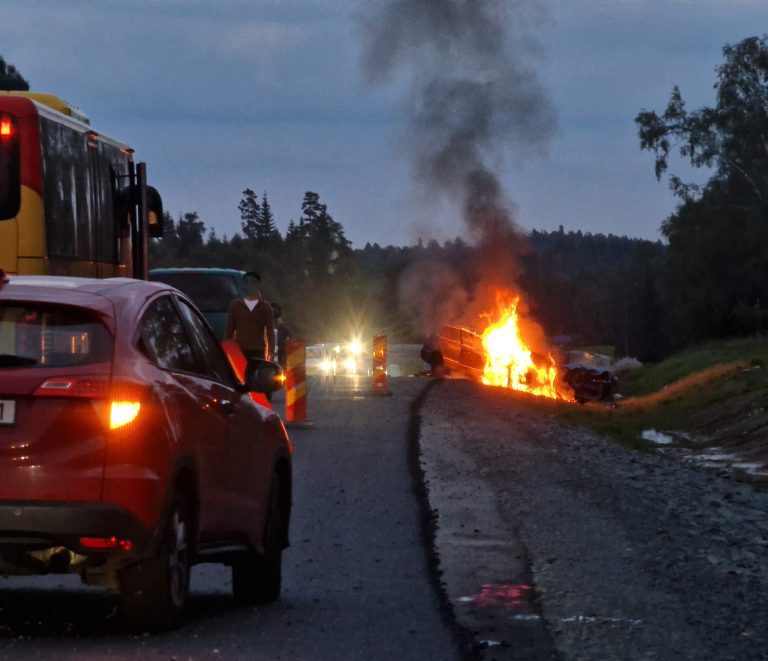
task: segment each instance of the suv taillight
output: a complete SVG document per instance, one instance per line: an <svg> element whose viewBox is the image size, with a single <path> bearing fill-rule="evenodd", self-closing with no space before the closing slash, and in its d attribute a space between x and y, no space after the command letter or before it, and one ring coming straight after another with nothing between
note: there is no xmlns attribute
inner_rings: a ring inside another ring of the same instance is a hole
<svg viewBox="0 0 768 661"><path fill-rule="evenodd" d="M35 391L34 395L40 397L67 398L105 400L109 402L108 418L106 422L109 428L114 430L131 423L138 417L141 407L142 400L146 398L147 387L132 383L111 382L107 377L54 377L46 379Z"/></svg>
<svg viewBox="0 0 768 661"><path fill-rule="evenodd" d="M109 396L110 388L109 378L91 377L56 377L47 379L35 390L35 395L45 397L56 397L98 399L105 399Z"/></svg>

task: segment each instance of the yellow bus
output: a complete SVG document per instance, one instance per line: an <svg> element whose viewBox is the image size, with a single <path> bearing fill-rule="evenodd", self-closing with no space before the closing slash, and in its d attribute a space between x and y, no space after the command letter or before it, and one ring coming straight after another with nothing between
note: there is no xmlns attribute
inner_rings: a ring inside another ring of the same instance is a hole
<svg viewBox="0 0 768 661"><path fill-rule="evenodd" d="M123 276L145 278L147 271L147 237L162 235L162 202L156 190L146 185L146 165L133 161L133 148L94 130L86 116L57 97L50 94L0 91L0 269L13 274L43 274L100 277Z"/></svg>

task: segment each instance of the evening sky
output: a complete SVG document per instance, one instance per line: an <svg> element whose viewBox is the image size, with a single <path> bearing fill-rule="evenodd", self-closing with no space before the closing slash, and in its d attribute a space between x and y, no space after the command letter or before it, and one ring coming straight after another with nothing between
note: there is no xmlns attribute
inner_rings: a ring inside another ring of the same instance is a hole
<svg viewBox="0 0 768 661"><path fill-rule="evenodd" d="M374 87L365 80L360 64L363 43L359 19L367 5L361 0L0 0L0 54L30 81L33 90L53 92L82 109L91 118L94 128L129 143L148 164L150 180L163 194L166 209L174 215L194 210L220 237L240 230L237 206L245 187L268 192L280 230L299 215L304 191L316 191L357 248L368 242L408 244L419 238L445 240L464 233L457 211L414 185L404 123L408 84L403 76ZM558 132L541 154L518 157L501 146L500 176L522 228L578 230L658 239L660 224L676 205L666 183L655 180L652 154L640 151L634 118L641 109L663 110L676 83L691 109L714 102L715 67L722 61L722 45L768 32L767 0L551 0L543 3L549 17L538 26L538 73L558 114ZM700 179L680 165L671 171Z"/></svg>

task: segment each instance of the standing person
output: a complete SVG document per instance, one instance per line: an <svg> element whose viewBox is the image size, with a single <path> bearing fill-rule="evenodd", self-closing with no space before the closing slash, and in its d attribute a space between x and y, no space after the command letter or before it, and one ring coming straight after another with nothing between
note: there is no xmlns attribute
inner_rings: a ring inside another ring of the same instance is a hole
<svg viewBox="0 0 768 661"><path fill-rule="evenodd" d="M235 299L230 303L224 338L228 339L233 338L238 344L247 358L273 359L275 350L275 334L273 314L271 304L263 299L260 287L261 278L257 273L250 271L243 275L246 285L246 294L243 298Z"/></svg>
<svg viewBox="0 0 768 661"><path fill-rule="evenodd" d="M293 336L289 328L285 323L281 314L275 318L276 335L277 361L285 371L286 365L286 342Z"/></svg>

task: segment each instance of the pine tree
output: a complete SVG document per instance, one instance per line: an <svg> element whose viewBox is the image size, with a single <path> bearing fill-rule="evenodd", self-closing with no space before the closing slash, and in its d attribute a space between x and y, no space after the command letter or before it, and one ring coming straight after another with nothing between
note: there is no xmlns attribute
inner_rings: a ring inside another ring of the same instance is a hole
<svg viewBox="0 0 768 661"><path fill-rule="evenodd" d="M11 91L29 91L29 82L25 80L14 66L6 63L4 59L0 55L0 89Z"/></svg>
<svg viewBox="0 0 768 661"><path fill-rule="evenodd" d="M319 202L319 194L307 190L302 203L302 216L301 221L304 225L311 271L315 278L323 278L334 273L342 259L351 253L351 242L345 237L342 225L334 220L327 210L327 206Z"/></svg>
<svg viewBox="0 0 768 661"><path fill-rule="evenodd" d="M297 224L292 218L289 222L285 237L285 243L288 245L292 245L301 244L305 237L305 229L303 219Z"/></svg>
<svg viewBox="0 0 768 661"><path fill-rule="evenodd" d="M243 197L238 205L242 221L241 225L244 235L249 238L255 240L257 239L262 215L262 209L255 192L251 188L246 188L243 192Z"/></svg>
<svg viewBox="0 0 768 661"><path fill-rule="evenodd" d="M256 235L256 240L258 248L269 247L273 247L283 240L275 225L274 218L266 191L264 192L260 216L257 222Z"/></svg>
<svg viewBox="0 0 768 661"><path fill-rule="evenodd" d="M206 230L204 222L200 220L197 212L189 212L180 217L176 227L176 231L179 243L178 254L180 258L185 258L189 256L192 251L203 247Z"/></svg>

